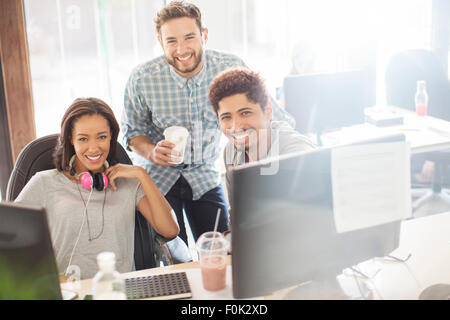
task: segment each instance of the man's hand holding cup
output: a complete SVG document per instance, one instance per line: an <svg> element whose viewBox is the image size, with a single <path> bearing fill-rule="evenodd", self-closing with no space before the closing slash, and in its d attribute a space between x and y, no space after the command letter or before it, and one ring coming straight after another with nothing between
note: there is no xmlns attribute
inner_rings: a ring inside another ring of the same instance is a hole
<svg viewBox="0 0 450 320"><path fill-rule="evenodd" d="M158 142L152 151L150 156L150 160L157 164L167 166L174 166L183 162L185 148L189 134L188 130L186 128L178 126L172 126L165 129L164 133L165 139Z"/></svg>
<svg viewBox="0 0 450 320"><path fill-rule="evenodd" d="M176 156L175 151L173 151L175 144L174 144L169 141L165 140L160 140L154 147L151 151L150 153L149 160L157 164L165 166L174 166L174 164L170 163L173 159L172 160L172 155Z"/></svg>

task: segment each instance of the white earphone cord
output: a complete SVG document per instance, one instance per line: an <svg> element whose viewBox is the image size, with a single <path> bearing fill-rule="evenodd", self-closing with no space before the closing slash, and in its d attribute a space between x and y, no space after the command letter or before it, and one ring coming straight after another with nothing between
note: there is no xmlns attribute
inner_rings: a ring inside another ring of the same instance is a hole
<svg viewBox="0 0 450 320"><path fill-rule="evenodd" d="M91 191L89 195L88 199L86 203L81 226L73 249L70 257L68 265L65 272L65 276L67 276L69 267L71 266L72 259L76 248L81 235L82 230L86 220L87 214L87 209L91 196L93 192L93 188L91 188Z"/></svg>

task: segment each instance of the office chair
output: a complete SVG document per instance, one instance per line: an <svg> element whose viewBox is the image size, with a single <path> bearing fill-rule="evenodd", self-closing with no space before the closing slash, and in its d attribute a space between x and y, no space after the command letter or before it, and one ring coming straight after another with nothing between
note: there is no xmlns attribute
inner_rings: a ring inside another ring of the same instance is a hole
<svg viewBox="0 0 450 320"><path fill-rule="evenodd" d="M147 268L159 267L161 262L165 265L187 262L192 261L189 250L184 242L181 238L177 237L171 240L166 239L159 235L148 223L142 214L136 209L135 220L135 239L134 260L136 270L149 269ZM27 144L20 153L9 179L7 188L6 197L6 201L14 201L28 181L36 172L55 168L53 162L52 156L59 134L52 134L34 140ZM133 164L123 147L118 142L117 147L116 161L125 164Z"/></svg>
<svg viewBox="0 0 450 320"><path fill-rule="evenodd" d="M415 112L415 102L414 98L416 93L418 80L425 80L427 92L429 97L427 114L431 116L445 120L450 121L450 83L446 73L439 60L433 52L419 49L421 50L408 50L397 54L392 57L387 65L386 74L386 96L388 104L410 110ZM444 151L432 152L417 156L412 159L412 168L416 167L420 171L425 160L429 160L435 162L435 169L431 189L426 192L413 203L413 210L416 211L427 203L438 200L450 206L450 197L443 189L444 183L446 179L446 172L450 163L450 150L442 150ZM416 186L413 179L413 188Z"/></svg>

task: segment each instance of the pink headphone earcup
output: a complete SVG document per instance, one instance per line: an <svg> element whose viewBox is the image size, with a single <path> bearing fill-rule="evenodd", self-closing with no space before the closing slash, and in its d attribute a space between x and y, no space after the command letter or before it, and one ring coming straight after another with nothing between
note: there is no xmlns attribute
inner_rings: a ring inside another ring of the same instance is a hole
<svg viewBox="0 0 450 320"><path fill-rule="evenodd" d="M104 189L105 191L108 186L109 181L107 176L105 175L107 174L102 174L103 179L104 183Z"/></svg>
<svg viewBox="0 0 450 320"><path fill-rule="evenodd" d="M83 172L80 177L80 182L83 187L89 190L92 189L93 183L93 179L90 173L88 172Z"/></svg>

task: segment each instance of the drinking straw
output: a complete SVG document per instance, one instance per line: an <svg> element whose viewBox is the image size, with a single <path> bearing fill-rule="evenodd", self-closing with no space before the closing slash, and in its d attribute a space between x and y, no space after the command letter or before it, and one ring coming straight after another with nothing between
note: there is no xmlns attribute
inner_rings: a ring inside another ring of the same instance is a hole
<svg viewBox="0 0 450 320"><path fill-rule="evenodd" d="M219 206L217 213L214 227L214 232L216 232L218 227L218 223L221 209Z"/></svg>
<svg viewBox="0 0 450 320"><path fill-rule="evenodd" d="M217 231L219 218L221 210L221 208L219 206L217 213L214 227L214 231L215 233ZM214 232L214 236L212 241L210 245L210 250L212 250L212 248L213 248L216 236L216 235Z"/></svg>

